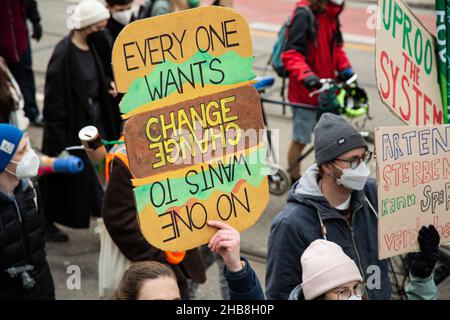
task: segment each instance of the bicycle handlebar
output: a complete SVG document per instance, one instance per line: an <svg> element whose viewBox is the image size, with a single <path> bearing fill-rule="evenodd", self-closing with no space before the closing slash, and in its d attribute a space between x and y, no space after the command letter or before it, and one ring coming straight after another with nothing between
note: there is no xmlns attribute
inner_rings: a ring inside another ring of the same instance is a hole
<svg viewBox="0 0 450 320"><path fill-rule="evenodd" d="M333 84L339 88L340 88L344 85L349 85L357 80L358 76L359 75L355 74L343 83L337 83L335 79L327 78L320 79L320 83L322 83L322 87L316 90L309 93L309 97L311 97L322 92L326 91L330 89Z"/></svg>

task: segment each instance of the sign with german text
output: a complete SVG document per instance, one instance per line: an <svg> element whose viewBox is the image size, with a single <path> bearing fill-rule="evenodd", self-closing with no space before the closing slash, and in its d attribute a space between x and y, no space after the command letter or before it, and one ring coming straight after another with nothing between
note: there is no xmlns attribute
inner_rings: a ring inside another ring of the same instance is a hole
<svg viewBox="0 0 450 320"><path fill-rule="evenodd" d="M439 232L441 239L441 243L450 243L450 124L440 126L423 126L387 127L377 128L375 134L378 189L378 242L380 259L419 250L417 239L420 228L425 225L433 224Z"/></svg>

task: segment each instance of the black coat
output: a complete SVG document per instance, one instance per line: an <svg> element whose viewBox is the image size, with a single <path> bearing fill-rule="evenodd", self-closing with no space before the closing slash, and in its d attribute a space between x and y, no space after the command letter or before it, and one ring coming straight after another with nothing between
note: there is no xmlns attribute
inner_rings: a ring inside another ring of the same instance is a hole
<svg viewBox="0 0 450 320"><path fill-rule="evenodd" d="M114 79L112 68L112 51L115 41L119 34L125 26L117 22L114 19L110 18L107 25L105 29L97 32L91 35L89 41L91 47L95 48L98 55L102 64L104 71L108 81L113 81Z"/></svg>
<svg viewBox="0 0 450 320"><path fill-rule="evenodd" d="M23 183L14 190L14 197L10 197L0 192L0 300L7 299L54 299L54 286L49 266L46 259L44 233L44 216L36 210L34 190L28 185ZM28 291L24 290L20 277L12 278L4 273L7 268L23 266L27 264L34 266L34 270L28 272L36 282L34 289Z"/></svg>
<svg viewBox="0 0 450 320"><path fill-rule="evenodd" d="M49 156L56 156L67 147L80 145L78 134L83 127L93 124L89 111L89 105L88 98L80 70L83 66L78 65L75 54L76 49L68 36L60 41L56 47L49 63L46 75L44 110L45 125L42 151ZM75 175L61 174L48 175L42 178L39 183L45 214L50 221L59 223L74 228L85 228L89 226L90 215L93 211L95 206L94 188L95 174L93 169L88 160L84 151L75 151L71 154L81 157L85 162L85 168L83 172ZM120 138L120 128L119 124L120 114L117 106L112 104L108 92L108 86L101 63L94 49L93 52L100 82L98 95L105 132L104 139L110 140Z"/></svg>

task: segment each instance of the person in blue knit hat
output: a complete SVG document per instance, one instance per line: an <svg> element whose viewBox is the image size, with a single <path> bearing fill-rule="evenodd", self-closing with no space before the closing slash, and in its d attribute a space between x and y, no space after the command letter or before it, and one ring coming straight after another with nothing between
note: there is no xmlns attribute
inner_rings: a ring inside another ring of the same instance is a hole
<svg viewBox="0 0 450 320"><path fill-rule="evenodd" d="M40 299L55 299L54 285L45 253L44 229L45 223L43 215L37 209L35 201L35 192L30 182L29 178L37 175L39 166L39 158L31 148L28 136L14 126L7 124L0 124L0 300L9 299L19 300Z"/></svg>

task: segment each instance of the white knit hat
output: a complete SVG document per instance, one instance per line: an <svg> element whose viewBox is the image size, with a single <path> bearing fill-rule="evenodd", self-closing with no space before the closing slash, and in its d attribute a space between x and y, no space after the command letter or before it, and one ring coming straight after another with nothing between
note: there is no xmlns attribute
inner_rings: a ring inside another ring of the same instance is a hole
<svg viewBox="0 0 450 320"><path fill-rule="evenodd" d="M330 241L319 239L311 243L306 249L301 257L302 273L302 277L303 281L302 286L304 295L306 300L312 300L333 289L350 282L355 281L363 281L359 269L353 260L345 254L340 246Z"/></svg>
<svg viewBox="0 0 450 320"><path fill-rule="evenodd" d="M75 29L81 29L97 23L103 20L109 19L110 15L109 11L103 4L98 1L94 0L84 0L76 6L70 19L70 25Z"/></svg>

